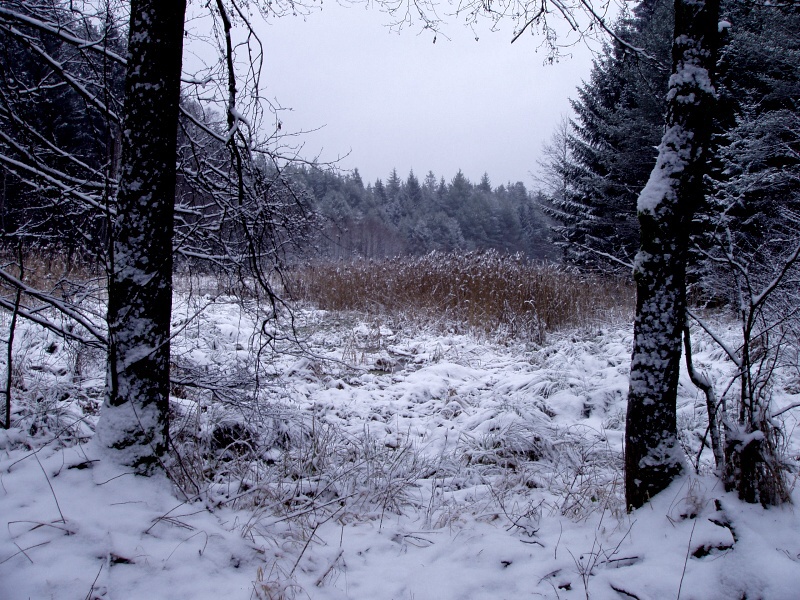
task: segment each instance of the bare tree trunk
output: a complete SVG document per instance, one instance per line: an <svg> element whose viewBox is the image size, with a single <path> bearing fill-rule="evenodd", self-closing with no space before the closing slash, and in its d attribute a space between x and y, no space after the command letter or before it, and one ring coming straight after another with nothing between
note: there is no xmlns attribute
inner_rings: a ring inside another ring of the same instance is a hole
<svg viewBox="0 0 800 600"><path fill-rule="evenodd" d="M712 79L717 55L719 0L675 0L675 23L666 130L660 146L657 163L638 201L641 240L634 271L637 287L637 303L626 426L625 468L626 500L629 509L639 507L668 485L682 469L683 458L677 442L676 401L686 300L685 293L685 266L691 220L704 195L703 183L710 135L711 112L716 97Z"/></svg>
<svg viewBox="0 0 800 600"><path fill-rule="evenodd" d="M123 122L122 163L109 277L108 328L109 348L105 406L97 429L102 443L117 451L118 460L142 473L149 473L159 462L166 449L168 432L169 348L172 284L172 246L176 175L176 150L185 0L132 0L127 64L125 114Z"/></svg>

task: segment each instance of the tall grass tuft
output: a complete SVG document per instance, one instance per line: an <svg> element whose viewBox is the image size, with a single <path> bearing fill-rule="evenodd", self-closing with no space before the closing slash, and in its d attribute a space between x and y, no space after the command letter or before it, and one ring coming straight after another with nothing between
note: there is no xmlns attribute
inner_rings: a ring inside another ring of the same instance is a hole
<svg viewBox="0 0 800 600"><path fill-rule="evenodd" d="M292 293L298 299L307 301L324 310L355 310L377 315L396 314L425 319L442 319L489 332L502 332L512 337L526 338L542 344L546 333L567 327L582 326L633 315L634 290L631 282L623 279L581 273L566 266L531 262L520 255L508 255L490 252L455 254L432 253L419 257L400 257L382 260L358 260L347 263L319 263L296 269L291 277Z"/></svg>

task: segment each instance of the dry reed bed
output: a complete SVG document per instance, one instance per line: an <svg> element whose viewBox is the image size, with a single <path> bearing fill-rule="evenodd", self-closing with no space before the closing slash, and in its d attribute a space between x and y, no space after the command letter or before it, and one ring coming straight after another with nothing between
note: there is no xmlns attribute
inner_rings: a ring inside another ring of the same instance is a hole
<svg viewBox="0 0 800 600"><path fill-rule="evenodd" d="M485 331L501 331L515 337L525 337L542 343L546 332L574 326L582 326L618 318L631 318L634 306L634 291L631 282L618 278L586 274L561 265L530 262L520 255L506 255L495 252L459 254L433 253L419 257L400 257L378 261L360 260L347 263L319 263L295 269L290 277L291 291L296 298L307 301L324 310L356 310L378 315L397 314L426 319L432 318L458 322Z"/></svg>

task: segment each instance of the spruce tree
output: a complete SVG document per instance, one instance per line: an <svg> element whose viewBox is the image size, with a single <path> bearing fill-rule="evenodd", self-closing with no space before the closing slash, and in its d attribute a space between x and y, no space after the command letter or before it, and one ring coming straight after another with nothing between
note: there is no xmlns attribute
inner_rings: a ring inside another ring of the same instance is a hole
<svg viewBox="0 0 800 600"><path fill-rule="evenodd" d="M588 81L578 88L576 98L571 102L575 116L570 131L564 134L567 152L551 152L543 166L564 181L558 193L550 192L543 206L548 215L558 222L555 231L568 259L585 267L608 269L615 264L605 258L612 256L631 263L638 246L638 224L636 220L636 200L654 165L664 120L672 15L672 4L665 0L655 0L639 4L633 15L622 17L614 28L617 36L644 50L647 57L616 41L606 45L601 56L596 60Z"/></svg>

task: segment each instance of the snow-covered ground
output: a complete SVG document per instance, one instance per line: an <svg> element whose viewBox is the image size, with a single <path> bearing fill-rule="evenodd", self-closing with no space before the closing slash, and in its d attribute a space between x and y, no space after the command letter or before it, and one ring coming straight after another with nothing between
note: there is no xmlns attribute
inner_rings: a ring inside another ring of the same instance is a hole
<svg viewBox="0 0 800 600"><path fill-rule="evenodd" d="M259 316L230 303L211 300L197 320L188 321L204 300L180 297L175 305L175 375L173 424L176 448L168 466L173 479L136 477L115 465L91 439L103 383L102 355L70 346L22 324L15 343L15 427L0 436L0 599L168 599L267 598L362 599L640 598L787 600L800 598L800 520L793 505L769 510L741 503L721 488L710 467L710 451L702 453L699 476L693 469L648 505L628 516L622 506L621 459L631 328L612 324L553 334L545 347L392 321L308 310L298 313L297 333L303 340L302 350L281 339L280 331L260 327ZM694 465L705 431L704 400L685 375L681 379L679 418L688 464ZM694 358L723 391L733 372L722 352L698 333ZM800 401L797 373L786 373L776 387L778 405ZM797 411L787 411L787 457L796 462L800 452L795 430Z"/></svg>

